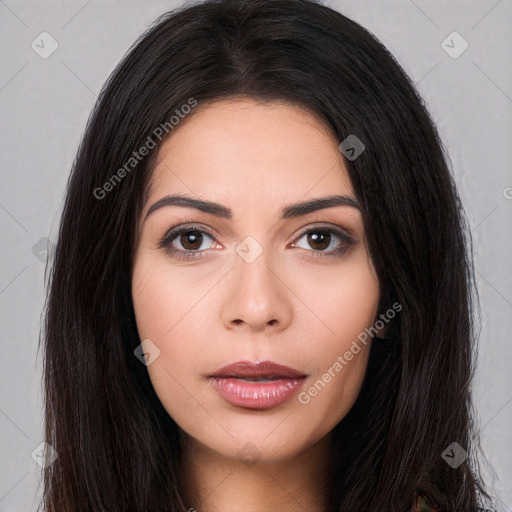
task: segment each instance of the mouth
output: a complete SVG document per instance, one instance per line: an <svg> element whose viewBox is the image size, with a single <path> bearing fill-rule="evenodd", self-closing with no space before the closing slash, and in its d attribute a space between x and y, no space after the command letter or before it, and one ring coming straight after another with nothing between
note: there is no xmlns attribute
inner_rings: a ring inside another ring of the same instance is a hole
<svg viewBox="0 0 512 512"><path fill-rule="evenodd" d="M210 378L237 378L249 381L256 381L264 379L269 380L305 378L307 375L291 367L269 361L256 362L248 361L239 361L222 367L213 374L209 375Z"/></svg>
<svg viewBox="0 0 512 512"><path fill-rule="evenodd" d="M236 378L243 381L250 382L270 382L278 380L283 380L287 378L287 377L280 376L276 375L268 375L270 376L260 377L250 377L234 376L230 378L235 378ZM215 377L218 378L228 378L230 377Z"/></svg>
<svg viewBox="0 0 512 512"><path fill-rule="evenodd" d="M277 407L286 401L297 392L307 375L291 367L267 361L260 362L240 361L223 367L207 377L213 388L228 402L232 405L248 409L255 409L259 410Z"/></svg>

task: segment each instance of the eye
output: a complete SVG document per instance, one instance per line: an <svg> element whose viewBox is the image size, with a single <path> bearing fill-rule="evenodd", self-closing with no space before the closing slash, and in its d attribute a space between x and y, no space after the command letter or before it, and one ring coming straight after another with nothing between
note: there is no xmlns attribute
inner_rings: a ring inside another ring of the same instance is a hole
<svg viewBox="0 0 512 512"><path fill-rule="evenodd" d="M211 248L211 241L209 246L207 243L208 239L215 240L215 237L207 231L197 226L187 226L170 229L159 242L160 247L164 248L165 251L178 258L183 258L198 257L205 251Z"/></svg>
<svg viewBox="0 0 512 512"><path fill-rule="evenodd" d="M346 233L340 229L336 229L331 227L322 226L320 227L311 228L301 235L298 240L294 245L301 248L312 251L314 256L334 256L343 254L350 246L354 244L354 240ZM305 241L300 243L301 239Z"/></svg>
<svg viewBox="0 0 512 512"><path fill-rule="evenodd" d="M199 258L205 256L208 250L212 248L212 243L217 238L201 226L178 226L168 231L157 245L173 257L180 259L193 258ZM344 230L330 226L322 226L307 229L292 246L308 250L314 257L323 256L338 256L344 254L355 242Z"/></svg>

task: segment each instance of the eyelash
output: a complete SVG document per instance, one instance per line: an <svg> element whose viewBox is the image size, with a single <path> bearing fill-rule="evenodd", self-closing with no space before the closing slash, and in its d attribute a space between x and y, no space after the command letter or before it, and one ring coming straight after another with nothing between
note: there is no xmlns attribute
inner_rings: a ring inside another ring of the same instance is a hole
<svg viewBox="0 0 512 512"><path fill-rule="evenodd" d="M195 251L176 249L171 245L174 240L184 233L195 231L202 234L206 234L215 241L215 236L203 227L196 225L189 225L180 227L172 228L162 237L158 243L158 247L163 248L165 252L178 259L191 259L204 257L208 249ZM311 233L334 234L342 241L339 247L328 252L313 250L307 251L313 253L313 257L333 257L342 255L354 244L354 240L346 233L342 230L326 226L319 226L307 230L300 235L296 240L298 240Z"/></svg>

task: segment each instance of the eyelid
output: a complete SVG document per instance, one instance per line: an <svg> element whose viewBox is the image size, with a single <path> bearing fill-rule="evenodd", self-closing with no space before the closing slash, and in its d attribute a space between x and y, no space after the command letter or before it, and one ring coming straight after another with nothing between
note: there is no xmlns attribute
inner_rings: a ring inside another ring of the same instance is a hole
<svg viewBox="0 0 512 512"><path fill-rule="evenodd" d="M206 255L209 249L197 250L184 250L172 248L170 243L178 237L181 233L189 231L196 231L206 234L215 242L219 243L216 236L205 225L194 222L189 222L185 221L170 228L165 233L158 243L158 247L162 248L176 258L199 258ZM320 221L316 223L309 224L293 239L292 246L297 247L295 244L304 236L311 232L324 231L331 233L340 238L342 242L338 248L328 251L305 250L312 253L315 256L335 256L344 252L357 242L351 231L338 225Z"/></svg>
<svg viewBox="0 0 512 512"><path fill-rule="evenodd" d="M207 228L201 224L184 222L172 227L168 230L165 233L158 243L159 248L160 247L164 246L169 242L175 239L179 235L183 232L190 231L198 231L206 234L210 237L215 241L217 241L217 237ZM186 251L189 252L201 252L199 251Z"/></svg>
<svg viewBox="0 0 512 512"><path fill-rule="evenodd" d="M296 237L292 243L293 247L303 248L297 246L299 240L309 233L322 232L326 232L331 234L340 239L341 243L335 248L329 251L325 251L310 249L303 249L307 252L314 258L323 257L327 258L332 257L340 257L342 256L357 243L356 238L347 230L338 225L330 224L325 222L318 225L310 225Z"/></svg>
<svg viewBox="0 0 512 512"><path fill-rule="evenodd" d="M337 235L348 241L356 241L355 237L352 231L339 225L320 221L309 224L304 229L298 236L297 234L296 240L300 238L306 234L312 231L319 230L317 231L323 230L332 232Z"/></svg>

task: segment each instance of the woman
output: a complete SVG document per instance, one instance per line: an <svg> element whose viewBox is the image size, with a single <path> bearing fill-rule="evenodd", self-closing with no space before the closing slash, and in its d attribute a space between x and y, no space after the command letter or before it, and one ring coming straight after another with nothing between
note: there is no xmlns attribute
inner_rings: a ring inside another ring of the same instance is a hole
<svg viewBox="0 0 512 512"><path fill-rule="evenodd" d="M435 126L407 75L382 45L363 27L327 7L308 0L212 0L163 15L136 43L107 81L90 119L71 174L51 277L44 334L46 438L59 455L44 473L45 511L273 511L471 511L488 499L475 465L479 440L472 428L469 386L473 370L472 273L462 210Z"/></svg>

